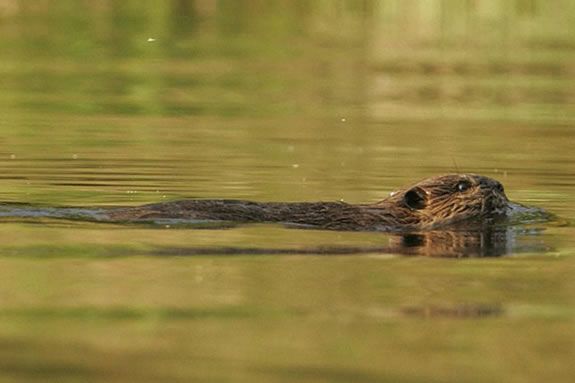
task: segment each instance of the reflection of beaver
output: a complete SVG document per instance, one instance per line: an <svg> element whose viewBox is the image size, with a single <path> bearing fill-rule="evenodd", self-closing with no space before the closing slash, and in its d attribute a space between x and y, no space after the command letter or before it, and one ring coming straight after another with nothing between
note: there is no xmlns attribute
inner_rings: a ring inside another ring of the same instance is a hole
<svg viewBox="0 0 575 383"><path fill-rule="evenodd" d="M277 222L291 224L307 225L318 228L340 230L417 231L449 226L458 223L478 222L483 223L500 217L504 217L512 210L512 205L506 197L501 183L488 177L471 174L449 174L426 179L409 187L393 193L386 199L372 204L360 204L354 205L341 202L263 203L238 200L186 200L152 204L136 207L113 208L104 212L100 220L111 221L152 221L168 219L185 220L216 220L238 222Z"/></svg>

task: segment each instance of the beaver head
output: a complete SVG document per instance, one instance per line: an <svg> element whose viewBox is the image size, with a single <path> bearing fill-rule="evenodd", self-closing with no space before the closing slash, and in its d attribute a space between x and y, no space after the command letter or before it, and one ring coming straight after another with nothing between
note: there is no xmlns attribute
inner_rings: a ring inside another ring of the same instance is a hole
<svg viewBox="0 0 575 383"><path fill-rule="evenodd" d="M509 203L501 183L488 177L472 174L447 174L426 179L404 189L393 193L386 199L375 205L393 212L394 218L405 223L406 227L424 228L428 229L458 222L479 221L504 216Z"/></svg>

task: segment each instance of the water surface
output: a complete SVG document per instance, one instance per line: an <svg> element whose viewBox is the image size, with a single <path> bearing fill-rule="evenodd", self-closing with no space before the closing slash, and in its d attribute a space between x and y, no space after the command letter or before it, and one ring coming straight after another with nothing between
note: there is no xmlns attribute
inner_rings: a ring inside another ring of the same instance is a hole
<svg viewBox="0 0 575 383"><path fill-rule="evenodd" d="M119 225L31 218L7 219L0 223L0 374L5 381L95 381L396 382L573 381L575 345L575 232L574 129L575 7L567 0L553 7L542 1L464 3L444 1L417 3L397 1L269 2L241 1L36 1L0 1L0 200L10 203L89 207L129 205L183 198L236 198L263 201L344 201L356 203L377 201L403 185L445 172L475 172L501 180L511 200L549 210L558 220L515 227L502 256L469 258L413 256L383 250L404 239L384 234L298 230L275 225L251 225L227 228ZM359 254L313 253L326 248L372 248Z"/></svg>

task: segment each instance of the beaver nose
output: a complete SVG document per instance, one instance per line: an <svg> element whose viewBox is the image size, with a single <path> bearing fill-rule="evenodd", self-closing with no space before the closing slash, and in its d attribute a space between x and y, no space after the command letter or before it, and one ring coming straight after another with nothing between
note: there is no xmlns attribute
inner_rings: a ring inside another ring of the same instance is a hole
<svg viewBox="0 0 575 383"><path fill-rule="evenodd" d="M490 178L484 177L480 182L482 186L490 190L493 190L498 192L502 194L504 194L504 186L498 181Z"/></svg>

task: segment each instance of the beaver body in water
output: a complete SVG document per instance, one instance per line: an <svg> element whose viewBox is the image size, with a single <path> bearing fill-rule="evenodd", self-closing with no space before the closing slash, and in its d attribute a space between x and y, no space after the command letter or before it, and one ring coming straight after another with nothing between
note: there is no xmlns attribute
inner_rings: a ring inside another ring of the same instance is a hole
<svg viewBox="0 0 575 383"><path fill-rule="evenodd" d="M172 220L214 220L244 223L269 222L300 225L323 229L342 230L415 231L447 227L458 224L485 223L510 216L514 212L529 208L510 202L506 196L502 184L494 179L474 174L447 174L426 179L391 194L387 199L371 204L350 204L342 202L297 202L293 203L275 202L268 203L239 200L213 200L209 199L185 200L151 204L135 207L110 208L100 211L98 221L132 222Z"/></svg>

